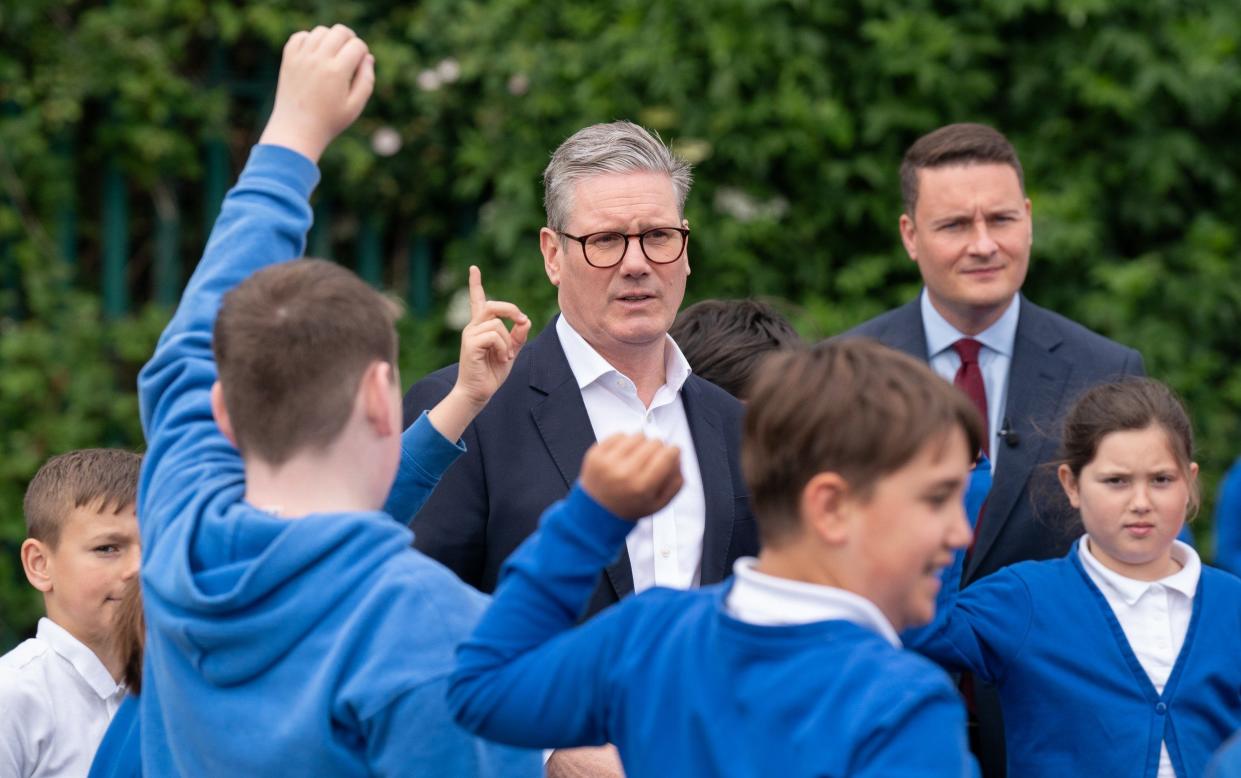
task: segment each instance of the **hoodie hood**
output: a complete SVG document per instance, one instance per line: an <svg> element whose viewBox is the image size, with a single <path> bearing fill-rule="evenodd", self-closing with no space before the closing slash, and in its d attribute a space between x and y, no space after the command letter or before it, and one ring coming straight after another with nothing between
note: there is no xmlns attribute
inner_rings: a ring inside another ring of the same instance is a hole
<svg viewBox="0 0 1241 778"><path fill-rule="evenodd" d="M414 535L384 512L314 514L295 519L278 518L241 501L240 487L216 493L213 500L229 506L219 513L206 506L195 514L204 517L196 533L168 531L157 542L179 545L173 554L161 553L155 557L172 563L143 568L145 607L163 611L159 621L161 632L174 642L208 683L218 686L238 685L258 676L282 658L347 597L366 584L388 557L407 552Z"/></svg>

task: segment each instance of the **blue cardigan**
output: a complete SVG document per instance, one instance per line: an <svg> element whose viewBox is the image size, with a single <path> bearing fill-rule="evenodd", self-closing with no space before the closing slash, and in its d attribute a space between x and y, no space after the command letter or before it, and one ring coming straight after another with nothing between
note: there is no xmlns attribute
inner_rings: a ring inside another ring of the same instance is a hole
<svg viewBox="0 0 1241 778"><path fill-rule="evenodd" d="M539 530L508 560L495 599L472 637L460 649L448 699L462 725L488 738L517 745L545 747L617 744L628 777L659 776L935 776L973 776L975 768L966 748L963 707L946 674L919 656L893 647L872 630L844 620L785 626L757 626L730 617L724 603L732 581L693 591L654 589L622 602L575 629L603 564L616 556L633 524L614 517L575 485L566 499L546 511Z"/></svg>
<svg viewBox="0 0 1241 778"><path fill-rule="evenodd" d="M972 672L998 687L1005 724L1009 778L1088 776L1092 778L1153 778L1157 773L1161 741L1165 741L1177 776L1201 776L1210 756L1241 722L1241 579L1204 565L1185 641L1162 695L1158 694L1132 650L1109 604L1081 566L1076 546L1063 559L1018 563L969 586L911 646L949 669Z"/></svg>

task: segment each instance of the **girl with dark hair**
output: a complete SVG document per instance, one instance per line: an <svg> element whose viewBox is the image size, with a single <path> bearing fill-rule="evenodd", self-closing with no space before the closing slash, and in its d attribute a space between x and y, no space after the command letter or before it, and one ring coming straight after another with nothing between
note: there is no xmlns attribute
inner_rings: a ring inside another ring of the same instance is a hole
<svg viewBox="0 0 1241 778"><path fill-rule="evenodd" d="M129 694L118 709L110 724L96 753L88 778L138 778L142 775L140 752L140 731L138 714L138 698L141 688L145 624L143 616L141 592L138 577L133 577L128 583L116 613L113 637L117 644L117 651L123 662L124 682Z"/></svg>
<svg viewBox="0 0 1241 778"><path fill-rule="evenodd" d="M962 590L926 630L908 637L911 647L952 670L972 672L998 687L1003 710L1009 777L1082 775L1098 778L1201 776L1211 755L1241 723L1241 579L1202 564L1195 550L1175 538L1199 502L1191 425L1182 404L1164 384L1144 379L1095 386L1079 399L1066 418L1057 475L1070 502L1080 515L1085 534L1064 558L1012 565Z"/></svg>

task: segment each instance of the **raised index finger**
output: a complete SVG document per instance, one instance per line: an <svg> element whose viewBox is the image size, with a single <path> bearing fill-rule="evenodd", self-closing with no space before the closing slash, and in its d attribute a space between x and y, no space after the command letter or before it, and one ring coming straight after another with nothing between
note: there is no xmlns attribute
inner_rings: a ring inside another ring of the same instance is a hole
<svg viewBox="0 0 1241 778"><path fill-rule="evenodd" d="M471 316L471 320L477 322L485 316L486 302L486 297L481 280L481 272L477 266L471 265L469 269L469 293Z"/></svg>

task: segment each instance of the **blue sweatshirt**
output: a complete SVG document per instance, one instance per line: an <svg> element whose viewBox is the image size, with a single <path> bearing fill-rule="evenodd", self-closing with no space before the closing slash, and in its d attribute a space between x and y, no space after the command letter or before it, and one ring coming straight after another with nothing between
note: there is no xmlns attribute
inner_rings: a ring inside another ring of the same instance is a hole
<svg viewBox="0 0 1241 778"><path fill-rule="evenodd" d="M628 776L855 776L967 776L974 772L965 744L963 707L946 675L921 657L895 648L874 631L845 620L786 626L757 626L730 617L724 604L732 581L694 591L654 589L622 602L575 629L601 568L618 555L633 524L614 517L575 485L566 499L547 510L538 529L507 562L495 599L472 637L460 648L449 701L464 726L494 740L525 746L562 747L615 743Z"/></svg>
<svg viewBox="0 0 1241 778"><path fill-rule="evenodd" d="M138 508L143 549L142 578L147 629L143 691L139 700L143 765L147 775L378 775L517 776L540 774L538 754L490 745L467 734L452 722L444 700L454 648L473 628L487 601L437 563L410 549L412 532L384 511L314 514L295 520L279 519L244 502L243 461L212 420L209 395L217 373L211 350L212 328L222 295L260 268L301 256L311 217L308 198L318 178L317 168L303 156L279 147L259 146L224 203L203 257L139 382L141 416L149 447L140 476ZM394 487L395 515L408 516L458 450L430 434L416 448L430 466L420 474L404 452L401 470L412 479ZM420 434L417 424L403 440Z"/></svg>
<svg viewBox="0 0 1241 778"><path fill-rule="evenodd" d="M1205 778L1241 778L1241 731L1226 743L1218 752L1208 768Z"/></svg>
<svg viewBox="0 0 1241 778"><path fill-rule="evenodd" d="M1241 459L1238 459L1227 472L1221 482L1214 517L1214 524L1216 535L1215 565L1237 575L1241 575Z"/></svg>
<svg viewBox="0 0 1241 778"><path fill-rule="evenodd" d="M1152 778L1157 774L1161 741L1165 741L1177 776L1201 776L1211 753L1241 724L1241 579L1204 565L1184 643L1162 695L1158 693L1133 652L1108 602L1082 567L1075 547L1062 559L1016 564L972 584L910 645L947 668L972 672L998 688L1005 726L1009 778L1062 778L1079 775L1094 778Z"/></svg>

